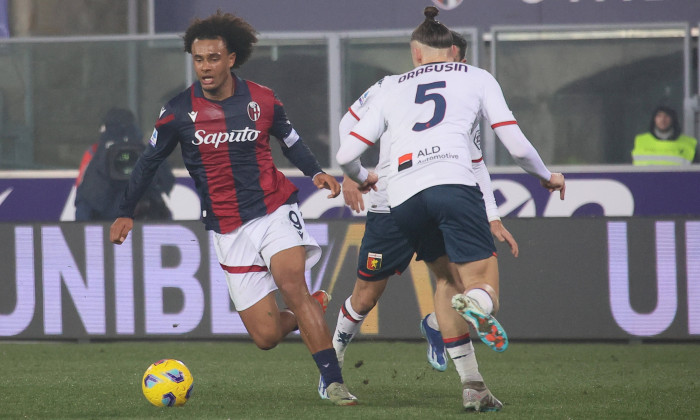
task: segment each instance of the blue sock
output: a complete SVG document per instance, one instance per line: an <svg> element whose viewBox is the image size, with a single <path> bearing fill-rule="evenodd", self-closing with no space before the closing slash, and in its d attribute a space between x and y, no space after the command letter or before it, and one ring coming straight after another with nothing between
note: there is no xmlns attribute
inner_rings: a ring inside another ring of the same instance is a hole
<svg viewBox="0 0 700 420"><path fill-rule="evenodd" d="M317 365L321 375L326 385L336 382L343 383L341 371L335 350L331 346L331 348L320 351L312 355L313 358Z"/></svg>

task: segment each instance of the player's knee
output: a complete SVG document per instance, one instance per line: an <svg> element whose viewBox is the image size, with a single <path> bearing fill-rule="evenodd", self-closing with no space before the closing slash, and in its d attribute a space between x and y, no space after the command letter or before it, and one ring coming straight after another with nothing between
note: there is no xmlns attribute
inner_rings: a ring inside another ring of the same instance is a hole
<svg viewBox="0 0 700 420"><path fill-rule="evenodd" d="M352 310L356 312L360 315L367 315L375 306L379 300L379 296L374 296L374 294L369 292L366 290L358 290L356 289L350 297L350 306L352 306Z"/></svg>
<svg viewBox="0 0 700 420"><path fill-rule="evenodd" d="M262 350L270 350L275 348L276 347L278 343L258 343L256 342L257 347Z"/></svg>
<svg viewBox="0 0 700 420"><path fill-rule="evenodd" d="M273 329L269 329L261 330L262 329L254 331L248 331L255 344L259 349L264 350L269 350L274 348L282 341L283 337L280 331Z"/></svg>
<svg viewBox="0 0 700 420"><path fill-rule="evenodd" d="M295 303L293 302L302 301L308 292L303 274L296 274L296 278L292 277L288 277L277 282L279 291L284 299L290 306ZM292 274L287 275L291 276Z"/></svg>
<svg viewBox="0 0 700 420"><path fill-rule="evenodd" d="M360 293L356 298L351 300L351 303L354 311L361 315L365 315L369 313L376 305L380 296L375 296L371 294L364 293Z"/></svg>
<svg viewBox="0 0 700 420"><path fill-rule="evenodd" d="M281 340L280 336L269 334L271 335L253 337L253 340L257 347L262 350L270 350L274 348L278 345Z"/></svg>

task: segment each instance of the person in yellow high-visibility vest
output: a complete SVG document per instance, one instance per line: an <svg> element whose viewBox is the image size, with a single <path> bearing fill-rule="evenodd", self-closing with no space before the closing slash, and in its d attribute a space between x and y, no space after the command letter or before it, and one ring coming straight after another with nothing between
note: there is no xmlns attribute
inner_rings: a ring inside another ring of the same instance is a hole
<svg viewBox="0 0 700 420"><path fill-rule="evenodd" d="M638 166L653 165L687 165L698 161L698 155L696 151L698 142L696 138L681 134L680 125L674 110L664 106L659 106L654 110L650 124L650 131L636 136L632 156L634 165Z"/></svg>

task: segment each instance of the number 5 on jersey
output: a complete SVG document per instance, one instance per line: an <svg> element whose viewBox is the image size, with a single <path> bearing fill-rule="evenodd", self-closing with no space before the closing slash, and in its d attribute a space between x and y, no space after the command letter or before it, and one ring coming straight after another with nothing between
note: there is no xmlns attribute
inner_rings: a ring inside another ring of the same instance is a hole
<svg viewBox="0 0 700 420"><path fill-rule="evenodd" d="M415 103L422 104L429 101L433 101L435 104L434 112L432 118L427 122L414 124L412 130L418 132L423 131L436 125L442 121L445 115L446 107L446 101L444 97L438 93L428 93L429 90L447 87L445 80L431 83L418 85L415 99Z"/></svg>

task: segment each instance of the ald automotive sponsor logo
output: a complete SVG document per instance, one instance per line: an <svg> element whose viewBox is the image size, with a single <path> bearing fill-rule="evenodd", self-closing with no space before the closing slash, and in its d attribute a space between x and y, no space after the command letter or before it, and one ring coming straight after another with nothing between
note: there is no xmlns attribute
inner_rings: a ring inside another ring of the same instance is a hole
<svg viewBox="0 0 700 420"><path fill-rule="evenodd" d="M255 141L259 138L260 131L258 131L247 127L241 130L231 130L227 132L219 132L209 133L204 130L197 130L195 133L195 139L191 143L197 146L203 144L212 145L217 149L221 143Z"/></svg>

